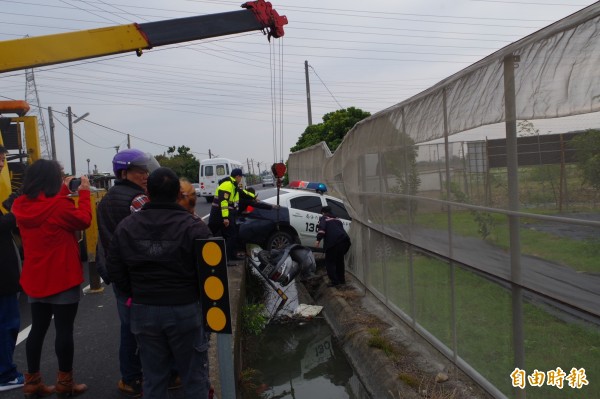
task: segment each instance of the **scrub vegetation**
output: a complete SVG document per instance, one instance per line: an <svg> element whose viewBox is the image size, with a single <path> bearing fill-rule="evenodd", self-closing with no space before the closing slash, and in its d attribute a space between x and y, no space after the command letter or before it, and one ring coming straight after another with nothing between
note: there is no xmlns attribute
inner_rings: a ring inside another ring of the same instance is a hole
<svg viewBox="0 0 600 399"><path fill-rule="evenodd" d="M382 350L386 355L392 359L395 359L397 356L397 352L396 350L390 341L383 337L382 337L380 329L376 328L370 328L369 331L371 337L368 342L368 346Z"/></svg>
<svg viewBox="0 0 600 399"><path fill-rule="evenodd" d="M241 371L240 382L242 398L247 399L266 399L267 397L264 393L265 385L262 381L262 376L261 372L255 369L251 368L247 368Z"/></svg>
<svg viewBox="0 0 600 399"><path fill-rule="evenodd" d="M248 266L245 271L245 304L242 308L241 326L242 336L242 345L245 345L247 341L246 336L257 336L262 334L268 323L264 301L266 294L266 285L264 281L252 271ZM262 380L262 373L258 370L248 367L240 371L240 388L243 399L264 399L267 397L264 392L266 386Z"/></svg>
<svg viewBox="0 0 600 399"><path fill-rule="evenodd" d="M266 313L265 305L261 304L247 304L242 307L242 329L243 333L253 335L260 335L268 323L268 319Z"/></svg>
<svg viewBox="0 0 600 399"><path fill-rule="evenodd" d="M264 301L266 293L266 283L248 267L246 270L246 283L245 288L246 290L245 303L242 308L241 315L241 329L243 334L254 335L260 335L266 327L269 321Z"/></svg>

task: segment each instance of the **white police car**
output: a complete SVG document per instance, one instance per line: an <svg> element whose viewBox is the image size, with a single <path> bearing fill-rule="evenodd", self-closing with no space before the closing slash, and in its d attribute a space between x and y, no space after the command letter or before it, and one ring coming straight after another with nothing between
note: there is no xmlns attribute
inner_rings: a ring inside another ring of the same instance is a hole
<svg viewBox="0 0 600 399"><path fill-rule="evenodd" d="M321 183L299 182L291 182L288 187L280 189L279 202L280 208L270 210L257 208L250 206L247 210L239 219L239 233L238 237L242 242L256 244L265 249L281 248L293 243L297 243L309 247L315 251L322 251L322 248L314 248L317 232L317 227L322 206L330 206L333 214L341 220L346 230L349 230L351 219L343 203L340 199L324 194L327 188ZM258 191L258 199L273 205L277 205L277 190L269 190Z"/></svg>

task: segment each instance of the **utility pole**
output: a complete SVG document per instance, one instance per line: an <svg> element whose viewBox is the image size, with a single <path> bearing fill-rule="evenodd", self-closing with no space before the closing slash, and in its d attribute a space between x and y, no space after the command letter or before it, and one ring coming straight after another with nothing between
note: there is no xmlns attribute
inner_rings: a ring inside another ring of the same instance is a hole
<svg viewBox="0 0 600 399"><path fill-rule="evenodd" d="M310 88L309 80L308 65L308 61L305 60L305 70L306 90L307 99L308 119L308 125L311 126L312 124L312 113L311 109Z"/></svg>
<svg viewBox="0 0 600 399"><path fill-rule="evenodd" d="M51 148L51 157L52 161L57 159L56 152L55 139L54 132L55 126L53 118L52 109L49 105L48 109L49 119L50 132Z"/></svg>
<svg viewBox="0 0 600 399"><path fill-rule="evenodd" d="M213 158L212 157L211 150L209 149L208 151L209 159Z"/></svg>
<svg viewBox="0 0 600 399"><path fill-rule="evenodd" d="M127 134L127 148L129 149L131 148L130 135L131 134Z"/></svg>
<svg viewBox="0 0 600 399"><path fill-rule="evenodd" d="M72 113L70 105L67 110L68 114L68 123L69 131L70 147L71 167L71 171L72 177L76 175L75 159L74 148L74 133L73 128Z"/></svg>
<svg viewBox="0 0 600 399"><path fill-rule="evenodd" d="M71 161L72 175L75 176L76 174L75 160L74 141L74 137L73 124L77 123L89 115L87 112L73 121L73 116L70 105L68 108L68 115L69 131L70 143Z"/></svg>

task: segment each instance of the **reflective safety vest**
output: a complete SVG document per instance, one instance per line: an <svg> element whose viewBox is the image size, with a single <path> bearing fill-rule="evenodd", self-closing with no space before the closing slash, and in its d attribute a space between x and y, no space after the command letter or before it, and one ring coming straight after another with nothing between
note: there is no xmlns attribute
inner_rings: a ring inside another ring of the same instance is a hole
<svg viewBox="0 0 600 399"><path fill-rule="evenodd" d="M212 205L214 207L220 207L221 211L221 215L223 219L228 218L230 210L235 210L239 201L240 192L242 192L244 196L255 199L256 195L248 191L238 187L235 178L229 176L222 180L215 193Z"/></svg>

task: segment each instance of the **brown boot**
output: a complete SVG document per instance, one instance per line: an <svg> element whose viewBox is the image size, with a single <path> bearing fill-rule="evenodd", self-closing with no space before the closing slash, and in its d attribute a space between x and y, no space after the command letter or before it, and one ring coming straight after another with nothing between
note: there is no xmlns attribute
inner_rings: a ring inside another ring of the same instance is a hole
<svg viewBox="0 0 600 399"><path fill-rule="evenodd" d="M46 386L42 381L41 377L40 372L36 372L31 374L27 373L24 374L25 378L25 383L23 389L25 398L32 399L49 396L55 392L55 386Z"/></svg>
<svg viewBox="0 0 600 399"><path fill-rule="evenodd" d="M83 384L78 384L74 383L73 378L73 371L67 372L59 371L57 379L56 390L57 396L60 398L67 398L79 395L83 393L88 389L87 385Z"/></svg>

